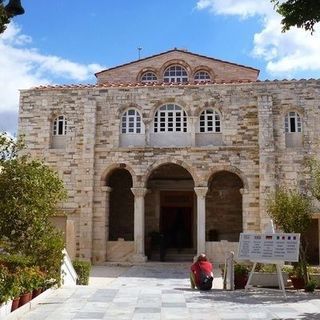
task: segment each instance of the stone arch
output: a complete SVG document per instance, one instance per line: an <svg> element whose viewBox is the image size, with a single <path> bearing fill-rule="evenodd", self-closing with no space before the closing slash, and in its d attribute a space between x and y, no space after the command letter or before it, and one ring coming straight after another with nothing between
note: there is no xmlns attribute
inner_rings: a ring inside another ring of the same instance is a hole
<svg viewBox="0 0 320 320"><path fill-rule="evenodd" d="M193 69L192 76L192 80L194 80L194 77L196 73L200 71L204 71L208 72L209 76L210 74L211 79L212 80L209 80L213 82L216 77L216 76L213 70L207 66L203 65L200 65Z"/></svg>
<svg viewBox="0 0 320 320"><path fill-rule="evenodd" d="M190 106L189 106L183 101L179 99L171 98L167 98L169 99L164 99L155 103L152 109L150 110L148 118L152 121L154 117L155 114L160 107L167 104L174 104L182 108L186 113L189 118L192 114Z"/></svg>
<svg viewBox="0 0 320 320"><path fill-rule="evenodd" d="M229 170L219 170L212 173L208 185L208 191L206 195L206 237L207 241L217 241L226 240L232 242L237 242L239 238L240 233L243 232L244 227L243 220L244 222L243 211L243 188L244 186L243 181L238 174Z"/></svg>
<svg viewBox="0 0 320 320"><path fill-rule="evenodd" d="M99 185L104 186L108 186L108 179L112 173L115 169L124 169L128 171L131 175L132 179L133 187L137 185L137 177L133 168L125 163L116 163L109 166L105 169L101 175L101 180L100 178L101 184Z"/></svg>
<svg viewBox="0 0 320 320"><path fill-rule="evenodd" d="M188 76L189 82L192 75L192 69L188 63L181 59L173 59L164 63L161 67L159 71L159 80L161 80L163 82L164 73L167 68L172 65L180 65L185 68L188 74Z"/></svg>
<svg viewBox="0 0 320 320"><path fill-rule="evenodd" d="M196 187L199 183L199 179L197 176L193 167L184 161L176 159L169 158L163 159L157 161L147 168L146 172L143 176L141 180L142 184L143 182L144 187L147 187L148 180L152 172L157 168L163 165L170 164L175 164L180 166L187 170L193 179L195 185Z"/></svg>
<svg viewBox="0 0 320 320"><path fill-rule="evenodd" d="M229 165L222 165L218 166L215 166L209 170L209 171L205 177L205 180L207 184L208 187L210 182L214 174L219 172L221 171L225 171L233 173L239 177L242 181L243 185L243 189L247 190L249 189L249 185L248 180L244 173L239 169L236 167Z"/></svg>
<svg viewBox="0 0 320 320"><path fill-rule="evenodd" d="M106 183L109 187L108 202L108 207L106 211L108 230L108 241L117 241L120 239L127 241L134 241L134 196L132 192L133 182L132 175L128 169L122 165L110 171L106 178Z"/></svg>
<svg viewBox="0 0 320 320"><path fill-rule="evenodd" d="M117 119L120 119L121 116L126 110L131 109L136 109L141 115L143 121L143 108L139 105L135 103L129 103L131 104L122 105L117 111Z"/></svg>
<svg viewBox="0 0 320 320"><path fill-rule="evenodd" d="M158 82L161 76L159 72L156 68L152 67L146 67L142 69L141 69L138 74L136 80L137 82L141 82L141 78L144 73L146 72L150 72L154 73L157 77L157 82Z"/></svg>

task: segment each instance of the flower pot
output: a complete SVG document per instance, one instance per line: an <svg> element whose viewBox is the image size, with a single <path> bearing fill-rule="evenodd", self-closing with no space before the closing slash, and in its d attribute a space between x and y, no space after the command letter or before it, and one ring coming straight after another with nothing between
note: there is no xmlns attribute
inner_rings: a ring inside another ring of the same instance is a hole
<svg viewBox="0 0 320 320"><path fill-rule="evenodd" d="M244 289L246 284L248 280L248 275L244 274L246 275L240 274L235 274L234 277L234 281L235 289Z"/></svg>
<svg viewBox="0 0 320 320"><path fill-rule="evenodd" d="M29 302L30 301L32 297L32 293L30 292L28 293L26 293L20 296L19 307L20 307L25 304Z"/></svg>
<svg viewBox="0 0 320 320"><path fill-rule="evenodd" d="M32 299L33 299L39 295L40 293L41 295L42 289L43 288L40 288L33 290L32 295Z"/></svg>
<svg viewBox="0 0 320 320"><path fill-rule="evenodd" d="M19 306L20 297L16 297L18 298L13 299L12 303L11 312L12 312L18 308Z"/></svg>
<svg viewBox="0 0 320 320"><path fill-rule="evenodd" d="M304 289L305 287L305 283L303 278L299 277L290 276L290 279L295 290L296 289Z"/></svg>

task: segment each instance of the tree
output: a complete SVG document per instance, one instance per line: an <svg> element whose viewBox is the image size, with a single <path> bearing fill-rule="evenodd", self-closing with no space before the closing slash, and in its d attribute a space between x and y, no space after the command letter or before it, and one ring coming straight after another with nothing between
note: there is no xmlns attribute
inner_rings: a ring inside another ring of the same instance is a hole
<svg viewBox="0 0 320 320"><path fill-rule="evenodd" d="M283 26L282 30L283 32L288 31L291 27L295 26L299 28L303 28L308 31L314 32L314 25L320 21L320 0L286 0L288 1L271 0L275 5L276 10L283 18L281 22Z"/></svg>
<svg viewBox="0 0 320 320"><path fill-rule="evenodd" d="M8 4L4 6L3 1L4 0L0 0L0 34L4 32L8 23L10 23L10 19L15 16L18 15L24 14L24 10L22 6L21 5L21 1L19 0L9 0Z"/></svg>
<svg viewBox="0 0 320 320"><path fill-rule="evenodd" d="M275 192L271 194L267 202L267 212L276 224L281 228L283 232L290 233L297 233L304 234L310 225L312 217L312 203L311 198L294 189L290 190L280 186ZM301 240L300 247L299 263L295 266L298 271L299 270L304 280L305 284L307 284L309 279L307 270L306 251L306 244Z"/></svg>
<svg viewBox="0 0 320 320"><path fill-rule="evenodd" d="M23 154L22 149L25 146L21 140L16 141L5 134L0 134L0 206L0 241L6 245L6 249L10 252L19 253L32 257L35 263L43 267L47 272L51 270L53 275L55 269L55 278L59 278L61 261L63 257L62 250L64 246L62 235L49 223L49 218L56 213L56 209L58 202L64 199L66 194L62 180L58 176L58 174L41 161L33 159L27 154Z"/></svg>

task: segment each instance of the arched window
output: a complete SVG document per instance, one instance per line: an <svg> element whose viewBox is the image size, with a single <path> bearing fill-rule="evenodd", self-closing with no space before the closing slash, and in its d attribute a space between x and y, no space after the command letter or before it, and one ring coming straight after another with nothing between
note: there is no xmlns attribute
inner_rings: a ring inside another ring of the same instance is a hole
<svg viewBox="0 0 320 320"><path fill-rule="evenodd" d="M208 110L205 110L201 113L200 118L199 129L200 133L208 133L206 132L220 133L221 131L221 119L220 115L217 111L210 109L206 109Z"/></svg>
<svg viewBox="0 0 320 320"><path fill-rule="evenodd" d="M173 104L166 104L159 108L155 114L154 121L154 133L161 132L187 132L187 117L186 113L180 106Z"/></svg>
<svg viewBox="0 0 320 320"><path fill-rule="evenodd" d="M67 121L65 117L66 116L61 115L54 119L53 126L53 136L61 136L66 135L67 131Z"/></svg>
<svg viewBox="0 0 320 320"><path fill-rule="evenodd" d="M155 73L149 71L144 73L143 73L141 77L141 80L140 81L144 83L150 82L154 82L157 81L157 77Z"/></svg>
<svg viewBox="0 0 320 320"><path fill-rule="evenodd" d="M302 126L301 119L299 114L295 112L290 112L286 114L285 119L285 132L287 133L302 132Z"/></svg>
<svg viewBox="0 0 320 320"><path fill-rule="evenodd" d="M128 109L122 116L121 129L121 133L126 134L130 133L135 134L140 134L141 132L141 118L140 114L137 110L133 109Z"/></svg>
<svg viewBox="0 0 320 320"><path fill-rule="evenodd" d="M196 72L194 76L195 83L196 82L210 81L211 79L210 75L207 71L201 70L197 72Z"/></svg>
<svg viewBox="0 0 320 320"><path fill-rule="evenodd" d="M178 65L174 65L167 68L164 73L164 82L175 82L179 83L184 82L188 82L188 76L187 72L182 66Z"/></svg>

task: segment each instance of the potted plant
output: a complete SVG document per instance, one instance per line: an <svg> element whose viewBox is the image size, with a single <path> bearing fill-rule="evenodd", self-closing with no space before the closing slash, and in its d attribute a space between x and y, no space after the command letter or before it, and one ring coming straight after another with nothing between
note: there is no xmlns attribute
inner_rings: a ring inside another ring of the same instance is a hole
<svg viewBox="0 0 320 320"><path fill-rule="evenodd" d="M246 284L248 280L249 268L249 266L244 264L239 263L235 263L234 266L234 281L235 289L244 289Z"/></svg>

